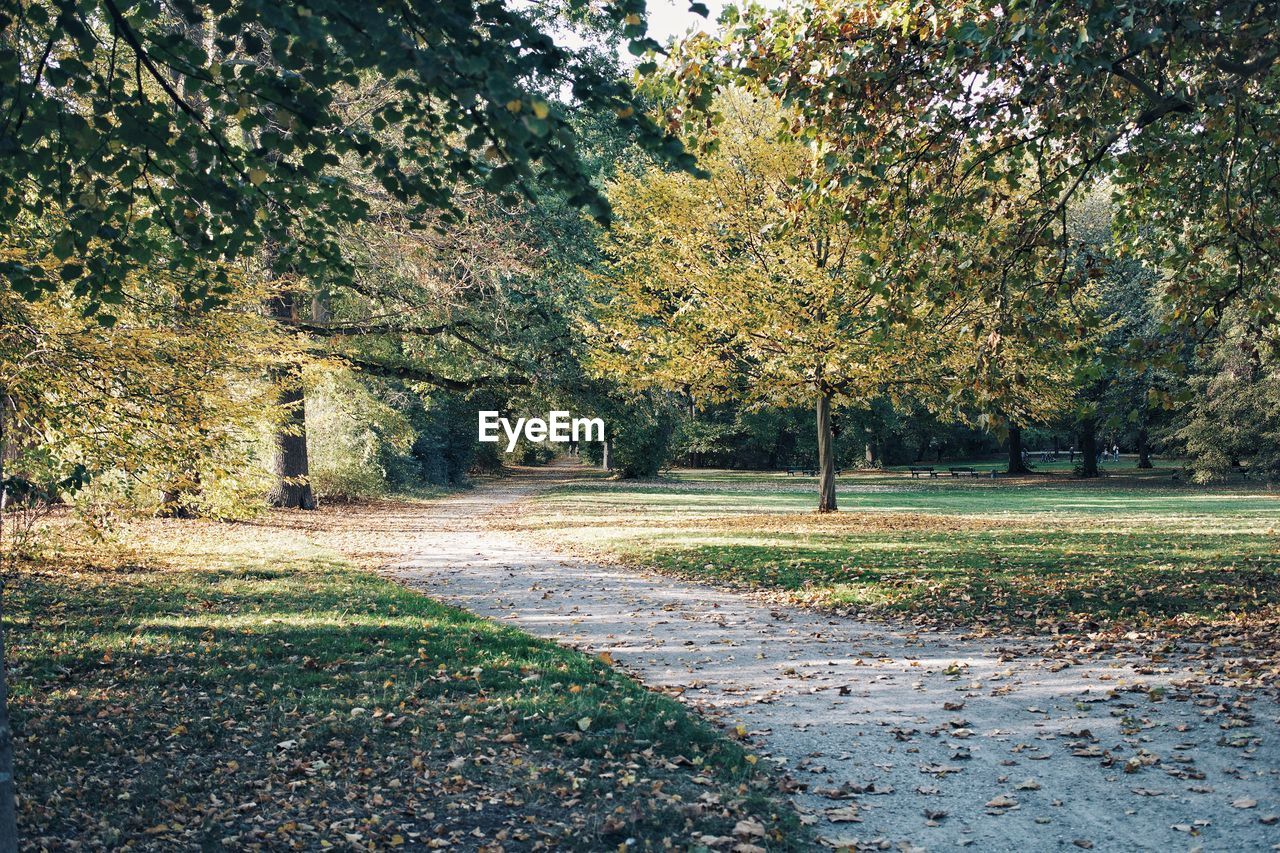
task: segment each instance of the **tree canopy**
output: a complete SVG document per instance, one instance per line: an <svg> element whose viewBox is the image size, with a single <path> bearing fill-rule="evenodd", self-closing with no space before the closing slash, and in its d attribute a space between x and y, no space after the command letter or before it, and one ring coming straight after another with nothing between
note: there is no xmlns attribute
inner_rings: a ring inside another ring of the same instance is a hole
<svg viewBox="0 0 1280 853"><path fill-rule="evenodd" d="M270 243L276 268L319 279L345 279L352 268L336 236L342 227L366 219L370 204L351 184L354 170L418 213L453 212L458 179L468 178L497 193L556 191L605 220L609 205L590 181L569 115L572 108L607 110L632 127L643 145L687 166L692 160L636 106L630 87L590 58L553 41L547 22L587 17L587 3L570 1L542 11L468 0L388 6L322 0L300 4L253 0L164 3L153 0L80 0L66 3L24 2L0 10L0 218L40 229L55 211L62 225L30 262L7 261L1 271L13 290L30 298L68 281L92 313L124 299L121 282L139 265L164 265L191 299L226 296L233 287L224 264L245 259ZM643 21L627 4L610 5L597 23L618 28L644 48Z"/></svg>
<svg viewBox="0 0 1280 853"><path fill-rule="evenodd" d="M831 181L815 184L817 193L846 182L893 182L913 204L914 216L940 226L976 225L992 193L1017 191L1036 178L1019 209L1016 233L996 256L1004 267L1021 265L1028 252L1055 246L1064 271L1071 261L1066 209L1105 177L1117 191L1117 230L1123 249L1177 274L1166 279L1163 297L1166 321L1211 328L1231 305L1239 305L1257 328L1280 320L1280 288L1275 280L1278 160L1273 111L1280 88L1280 39L1272 3L1124 2L1088 5L1052 0L1010 3L896 4L818 0L786 9L731 8L719 40L694 39L674 73L690 102L706 106L724 78L752 81L804 112L808 130L831 141Z"/></svg>

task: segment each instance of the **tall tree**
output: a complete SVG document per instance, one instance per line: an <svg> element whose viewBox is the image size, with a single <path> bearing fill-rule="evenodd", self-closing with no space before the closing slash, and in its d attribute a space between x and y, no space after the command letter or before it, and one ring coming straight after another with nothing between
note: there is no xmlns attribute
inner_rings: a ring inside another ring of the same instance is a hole
<svg viewBox="0 0 1280 853"><path fill-rule="evenodd" d="M268 503L277 507L310 510L317 506L309 477L307 442L306 401L299 366L279 358L271 370L271 379L277 387L278 425L274 428L272 454L272 470L276 479L268 495ZM302 297L298 290L285 285L265 301L269 318L287 327L296 327L299 321L298 304Z"/></svg>
<svg viewBox="0 0 1280 853"><path fill-rule="evenodd" d="M899 282L878 278L868 264L867 232L835 205L857 205L854 194L816 199L802 190L815 173L814 153L802 143L777 138L794 116L742 90L722 94L716 147L702 159L710 179L702 180L653 168L639 175L621 177L608 187L617 218L604 243L610 261L600 277L601 323L597 366L610 372L693 392L708 399L736 397L773 405L806 402L814 408L818 441L819 511L836 510L833 406L842 399L864 405L882 394L902 393L933 383L949 331L956 331L957 316L934 310L914 295L905 261Z"/></svg>

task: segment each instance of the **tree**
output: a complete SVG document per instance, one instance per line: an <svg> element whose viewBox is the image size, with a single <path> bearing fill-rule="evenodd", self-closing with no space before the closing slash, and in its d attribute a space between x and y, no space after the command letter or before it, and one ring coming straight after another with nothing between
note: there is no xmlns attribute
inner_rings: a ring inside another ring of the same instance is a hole
<svg viewBox="0 0 1280 853"><path fill-rule="evenodd" d="M1096 440L1100 432L1113 442L1136 448L1138 468L1150 468L1152 432L1164 417L1192 362L1191 338L1186 328L1161 323L1161 277L1149 266L1123 249L1114 236L1113 221L1117 205L1111 184L1103 182L1073 202L1067 216L1073 256L1069 276L1077 281L1076 288L1082 295L1075 312L1074 400L1083 452L1079 470L1085 477L1098 475Z"/></svg>
<svg viewBox="0 0 1280 853"><path fill-rule="evenodd" d="M1187 419L1177 434L1187 449L1196 482L1222 482L1233 472L1246 471L1252 475L1280 479L1280 361L1266 345L1259 343L1257 330L1249 329L1239 318L1228 315L1223 324L1224 333L1211 349L1191 382L1193 393L1185 406Z"/></svg>
<svg viewBox="0 0 1280 853"><path fill-rule="evenodd" d="M303 5L261 0L167 3L80 0L53 6L30 1L0 14L0 221L57 208L68 226L50 237L47 254L23 264L8 260L1 271L15 291L31 297L67 282L98 311L121 300L120 280L138 265L162 263L184 273L221 261L208 278L186 277L187 299L225 295L231 288L225 265L272 245L276 270L311 278L350 277L350 265L336 236L343 226L366 219L368 207L339 166L348 159L389 193L420 212L452 211L453 184L467 174L499 194L554 189L604 219L609 212L579 154L568 111L544 90L570 91L580 107L616 112L649 148L691 165L678 143L636 110L629 86L546 35L547 17L501 3L453 2L388 6L321 0ZM606 7L601 25L620 29L641 52L653 43L644 37L643 2L629 0ZM554 16L587 17L585 1L553 6Z"/></svg>
<svg viewBox="0 0 1280 853"><path fill-rule="evenodd" d="M752 7L733 20L729 47L714 62L765 81L783 101L804 110L841 154L830 161L837 176L854 162L862 175L892 181L913 198L914 215L941 228L981 227L982 202L996 187L1019 188L1031 163L1040 178L1018 213L1017 239L1004 242L997 256L1002 266L1016 267L1032 249L1055 246L1063 266L1070 262L1071 247L1063 224L1069 204L1105 176L1118 190L1117 230L1123 246L1168 273L1162 299L1164 320L1210 330L1232 305L1258 330L1280 323L1279 241L1273 224L1280 218L1280 151L1275 144L1274 106L1280 85L1280 19L1271 3L1163 0L1082 4L1066 0L1030 0L1013 4L984 0L947 4L884 4L870 0L816 0L783 12ZM694 54L685 62L679 79L694 99L708 97L708 66Z"/></svg>
<svg viewBox="0 0 1280 853"><path fill-rule="evenodd" d="M937 355L955 318L932 310L913 293L905 266L900 284L871 276L866 232L839 212L832 196L825 202L804 194L803 185L814 176L814 154L800 142L778 138L779 130L798 117L744 91L731 91L717 104L725 120L716 129L718 145L701 161L710 176L706 181L653 168L637 176L622 176L608 187L617 218L604 243L609 262L600 277L597 369L695 393L710 400L736 398L777 406L808 400L816 412L821 512L836 510L833 405L843 398L865 403L882 394L922 388L936 381ZM858 203L851 193L839 201L851 205Z"/></svg>
<svg viewBox="0 0 1280 853"><path fill-rule="evenodd" d="M732 83L771 95L793 110L792 134L820 150L813 174L798 189L861 230L863 249L880 275L895 278L950 322L966 343L956 341L939 379L946 377L949 410L1010 434L1010 472L1025 470L1019 447L1020 427L1059 410L1071 393L1068 378L1076 322L1071 305L1075 297L1065 221L1051 220L1029 238L1024 214L1052 190L1065 161L1058 147L1043 141L993 150L961 122L944 122L937 99L961 83L934 79L929 62L948 47L901 24L915 12L873 3L819 1L778 10L753 7L728 10L724 36L692 38L674 53L671 76L678 95L666 114L710 148L717 144L715 92Z"/></svg>

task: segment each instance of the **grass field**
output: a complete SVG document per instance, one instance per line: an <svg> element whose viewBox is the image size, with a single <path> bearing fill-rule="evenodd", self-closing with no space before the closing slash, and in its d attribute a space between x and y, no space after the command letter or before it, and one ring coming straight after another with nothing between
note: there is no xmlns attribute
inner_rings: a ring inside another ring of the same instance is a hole
<svg viewBox="0 0 1280 853"><path fill-rule="evenodd" d="M770 473L680 470L664 481L634 483L594 480L569 485L543 497L521 522L569 546L686 576L781 592L800 602L874 614L911 616L938 623L1037 628L1177 626L1181 631L1275 617L1280 600L1280 495L1256 484L1210 489L1175 482L1169 469L1087 481L1052 475L1009 479L912 479L899 472L839 478L840 514L818 516L814 480Z"/></svg>
<svg viewBox="0 0 1280 853"><path fill-rule="evenodd" d="M346 539L321 533L340 517L350 538L393 549L398 517L345 507L310 515L281 513L250 525L160 521L132 526L122 537L128 548L63 546L61 554L24 566L6 601L20 793L20 830L32 849L104 849L128 842L130 849L371 849L458 846L468 849L612 849L632 838L637 849L659 848L699 832L728 836L740 820L755 821L780 849L796 829L765 793L770 783L743 749L685 712L676 702L640 688L602 662L437 604L376 576L331 545Z"/></svg>

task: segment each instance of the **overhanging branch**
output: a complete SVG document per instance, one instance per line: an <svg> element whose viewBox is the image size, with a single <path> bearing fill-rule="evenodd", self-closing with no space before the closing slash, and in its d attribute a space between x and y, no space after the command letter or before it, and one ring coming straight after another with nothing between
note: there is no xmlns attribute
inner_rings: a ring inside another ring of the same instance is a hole
<svg viewBox="0 0 1280 853"><path fill-rule="evenodd" d="M346 356L345 360L353 366L370 375L430 384L448 390L462 392L497 386L526 386L531 383L527 377L516 375L494 376L484 375L467 379L458 379L446 376L421 368L363 360L357 357Z"/></svg>

